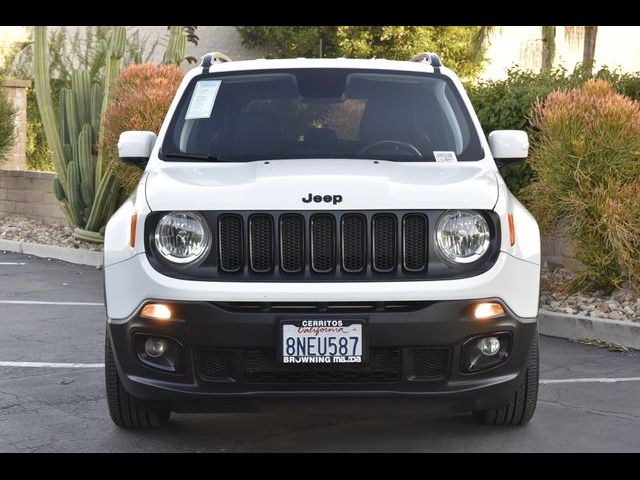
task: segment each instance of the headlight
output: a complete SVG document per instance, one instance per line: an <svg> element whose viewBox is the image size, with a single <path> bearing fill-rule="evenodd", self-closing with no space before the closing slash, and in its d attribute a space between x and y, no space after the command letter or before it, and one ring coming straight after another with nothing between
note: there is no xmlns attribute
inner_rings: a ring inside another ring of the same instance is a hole
<svg viewBox="0 0 640 480"><path fill-rule="evenodd" d="M436 243L441 253L448 259L457 263L470 263L480 258L488 249L490 242L490 235L489 226L483 216L474 211L452 210L444 213L438 221L436 229Z"/></svg>
<svg viewBox="0 0 640 480"><path fill-rule="evenodd" d="M191 263L202 257L209 250L211 243L211 232L205 220L200 214L193 212L171 212L161 218L155 230L155 245L160 254L170 262L181 264Z"/></svg>

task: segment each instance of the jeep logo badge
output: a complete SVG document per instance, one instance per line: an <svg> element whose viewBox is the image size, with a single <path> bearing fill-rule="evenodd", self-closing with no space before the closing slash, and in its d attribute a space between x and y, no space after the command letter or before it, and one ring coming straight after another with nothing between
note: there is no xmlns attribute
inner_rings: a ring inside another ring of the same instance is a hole
<svg viewBox="0 0 640 480"><path fill-rule="evenodd" d="M332 203L335 205L342 202L343 199L341 195L314 195L310 192L307 197L302 197L302 201L305 203L310 203L312 202L319 203L323 202L328 203Z"/></svg>

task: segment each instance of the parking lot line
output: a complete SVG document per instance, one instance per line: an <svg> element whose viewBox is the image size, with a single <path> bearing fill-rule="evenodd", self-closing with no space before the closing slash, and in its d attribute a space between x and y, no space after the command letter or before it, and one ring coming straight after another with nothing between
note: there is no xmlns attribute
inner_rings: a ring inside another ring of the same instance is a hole
<svg viewBox="0 0 640 480"><path fill-rule="evenodd" d="M68 302L46 301L39 301L5 300L0 300L0 304L30 305L49 305L72 306L104 306L104 303L98 302Z"/></svg>
<svg viewBox="0 0 640 480"><path fill-rule="evenodd" d="M22 266L26 265L26 262L0 262L0 265L11 265Z"/></svg>
<svg viewBox="0 0 640 480"><path fill-rule="evenodd" d="M22 362L0 361L0 367L16 367L39 368L104 368L104 364L100 363L60 363L38 362Z"/></svg>
<svg viewBox="0 0 640 480"><path fill-rule="evenodd" d="M640 377L606 378L584 378L562 379L554 379L540 380L540 384L548 384L571 383L607 383L630 382L640 382Z"/></svg>

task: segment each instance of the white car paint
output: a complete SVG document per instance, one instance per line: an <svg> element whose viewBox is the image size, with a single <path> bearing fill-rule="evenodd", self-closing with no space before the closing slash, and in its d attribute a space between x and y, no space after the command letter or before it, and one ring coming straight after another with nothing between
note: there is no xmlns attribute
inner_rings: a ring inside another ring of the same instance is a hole
<svg viewBox="0 0 640 480"><path fill-rule="evenodd" d="M489 133L488 140L491 152L494 159L524 159L528 156L529 144L528 136L525 131L517 130L499 130Z"/></svg>
<svg viewBox="0 0 640 480"><path fill-rule="evenodd" d="M301 199L311 192L327 194L340 193L344 199L338 208L363 210L380 209L440 209L445 208L492 209L498 198L498 185L494 172L470 162L454 164L356 160L332 159L305 160L285 160L214 164L198 163L168 162L160 169L150 169L146 184L146 195L149 206L153 211L174 210L217 210L234 209L239 210L336 209L332 203L303 203Z"/></svg>
<svg viewBox="0 0 640 480"><path fill-rule="evenodd" d="M144 302L150 299L206 301L345 301L440 300L494 297L501 298L518 316L535 319L538 308L540 261L540 237L537 222L509 191L499 173L476 115L460 81L448 68L440 67L440 73L451 78L469 111L485 153L485 157L477 161L446 164L333 159L260 161L245 163L213 163L165 162L159 159L158 151L180 98L191 79L202 73L202 67L196 67L184 77L154 145L145 173L132 197L121 206L108 223L105 235L105 280L107 312L111 322L126 319ZM502 251L495 265L488 271L473 277L453 280L394 282L286 283L194 281L181 280L162 275L151 267L145 254L142 240L145 218L152 211L177 210L276 210L450 209L494 209L501 219ZM287 68L335 68L340 67L412 71L433 73L434 68L425 63L379 60L317 59L294 59L215 63L211 68L214 72ZM305 204L300 200L310 193L341 194L344 200L338 205L327 203ZM138 240L133 248L129 244L131 218L134 212L137 216L136 236ZM513 214L516 232L516 244L510 245L508 214Z"/></svg>
<svg viewBox="0 0 640 480"><path fill-rule="evenodd" d="M146 131L126 131L120 135L118 143L118 149L120 158L148 158L155 144L157 137L154 132Z"/></svg>

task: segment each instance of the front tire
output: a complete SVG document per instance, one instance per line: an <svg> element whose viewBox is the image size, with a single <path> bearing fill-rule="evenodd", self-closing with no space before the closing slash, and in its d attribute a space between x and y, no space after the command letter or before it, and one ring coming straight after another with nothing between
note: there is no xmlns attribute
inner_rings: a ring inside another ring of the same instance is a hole
<svg viewBox="0 0 640 480"><path fill-rule="evenodd" d="M507 426L519 426L524 425L530 421L534 414L536 407L538 395L539 377L539 357L538 334L536 330L530 349L526 374L524 381L513 394L508 404L503 407L498 409L478 410L473 412L474 418L481 423L486 425Z"/></svg>
<svg viewBox="0 0 640 480"><path fill-rule="evenodd" d="M119 378L113 354L110 335L107 327L105 335L105 378L108 406L111 419L117 426L126 429L142 429L159 427L169 419L171 411L167 410L150 409L141 401L130 395L125 391Z"/></svg>

